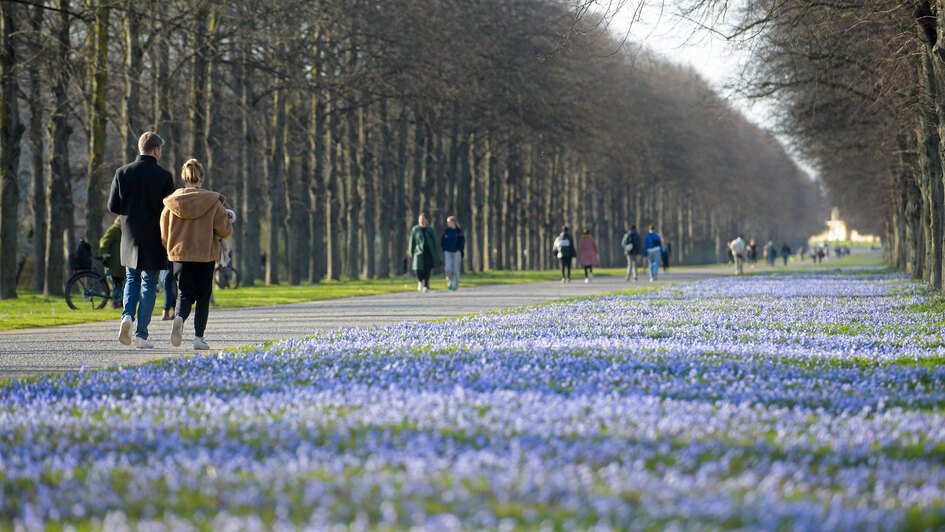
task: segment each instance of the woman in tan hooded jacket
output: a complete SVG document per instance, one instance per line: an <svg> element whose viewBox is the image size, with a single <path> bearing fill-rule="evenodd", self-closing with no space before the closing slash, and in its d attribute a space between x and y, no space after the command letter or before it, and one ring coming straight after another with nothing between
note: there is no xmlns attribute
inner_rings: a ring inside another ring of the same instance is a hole
<svg viewBox="0 0 945 532"><path fill-rule="evenodd" d="M233 229L224 207L225 198L221 194L203 189L204 169L198 161L190 159L183 165L181 173L185 186L165 198L160 223L162 241L167 251L178 286L179 294L171 335L171 343L176 347L182 343L183 322L190 315L191 307L195 305L194 327L195 331L194 348L200 350L210 349L203 337L208 318L214 266L221 253L220 239L232 234Z"/></svg>

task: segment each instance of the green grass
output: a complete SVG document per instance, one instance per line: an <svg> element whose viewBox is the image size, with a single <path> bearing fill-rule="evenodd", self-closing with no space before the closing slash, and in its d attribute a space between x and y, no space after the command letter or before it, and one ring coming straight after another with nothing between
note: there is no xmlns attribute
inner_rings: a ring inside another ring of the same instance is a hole
<svg viewBox="0 0 945 532"><path fill-rule="evenodd" d="M324 281L314 285L306 283L298 286L257 284L251 287L242 287L238 289L214 290L215 308L223 309L278 305L358 296L377 295L416 290L416 279L405 276L384 280L354 280ZM0 331L5 330L116 320L120 318L120 309L84 310L71 310L62 297L44 298L41 294L20 290L17 299L0 300ZM531 271L493 270L492 271L464 273L461 279L461 288L491 284L514 284L558 280L561 274L556 270ZM442 275L437 275L431 281L431 290L446 290L446 281ZM603 268L597 270L598 275L624 275L623 268ZM154 314L160 315L163 302L163 294L159 294Z"/></svg>

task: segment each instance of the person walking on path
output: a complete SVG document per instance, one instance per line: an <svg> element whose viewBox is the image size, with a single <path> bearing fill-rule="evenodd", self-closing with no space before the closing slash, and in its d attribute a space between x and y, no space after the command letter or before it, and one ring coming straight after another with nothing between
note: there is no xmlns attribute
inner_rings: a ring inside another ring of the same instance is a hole
<svg viewBox="0 0 945 532"><path fill-rule="evenodd" d="M769 240L766 244L764 250L765 257L770 267L774 267L776 261L777 251L773 241Z"/></svg>
<svg viewBox="0 0 945 532"><path fill-rule="evenodd" d="M750 263L750 268L753 270L757 262L758 256L758 247L756 241L753 239L751 239L747 247L747 257Z"/></svg>
<svg viewBox="0 0 945 532"><path fill-rule="evenodd" d="M783 265L787 267L789 256L791 255L792 251L786 242L783 242L781 249L781 253L783 261Z"/></svg>
<svg viewBox="0 0 945 532"><path fill-rule="evenodd" d="M657 281L662 254L662 240L660 236L657 232L654 225L650 224L648 228L648 232L644 240L644 245L647 255L647 261L650 273L650 281Z"/></svg>
<svg viewBox="0 0 945 532"><path fill-rule="evenodd" d="M221 194L201 188L205 178L203 166L194 159L190 159L182 166L181 175L185 185L163 200L165 206L160 219L161 238L167 250L179 291L171 333L171 344L176 347L181 345L183 324L194 306L194 350L206 350L210 348L204 338L207 323L215 262L221 258L221 239L231 236L233 228L224 206L225 199Z"/></svg>
<svg viewBox="0 0 945 532"><path fill-rule="evenodd" d="M627 272L625 280L630 282L631 276L635 282L637 279L637 270L639 262L642 258L643 248L642 240L637 230L635 225L631 225L629 230L624 235L621 241L621 245L624 249L627 262Z"/></svg>
<svg viewBox="0 0 945 532"><path fill-rule="evenodd" d="M743 274L743 264L745 257L745 252L747 248L746 243L740 235L729 244L735 264L736 270L736 274Z"/></svg>
<svg viewBox="0 0 945 532"><path fill-rule="evenodd" d="M593 267L599 265L599 250L595 240L591 234L589 229L586 229L583 234L580 240L579 247L581 262L584 268L585 274L585 283L589 283L593 278Z"/></svg>
<svg viewBox="0 0 945 532"><path fill-rule="evenodd" d="M463 231L459 226L455 216L449 216L447 219L447 228L444 229L441 239L441 245L444 255L444 268L448 283L448 290L457 290L460 277L462 260L464 252L465 240Z"/></svg>
<svg viewBox="0 0 945 532"><path fill-rule="evenodd" d="M171 194L175 189L171 173L158 165L164 140L155 133L147 132L139 137L138 145L140 154L135 161L117 169L111 187L108 205L109 212L120 215L122 229L120 258L125 270L126 279L123 296L123 309L118 340L124 345L132 345L136 348L153 348L153 343L148 338L148 329L156 298L160 271L167 266L167 255L161 240L159 224L164 198ZM137 324L133 340L131 336L131 327L137 315Z"/></svg>
<svg viewBox="0 0 945 532"><path fill-rule="evenodd" d="M426 293L429 289L429 280L431 271L435 268L443 265L434 230L429 225L429 220L425 214L420 214L418 218L418 224L411 229L409 237L408 250L408 255L412 260L412 266L416 273L418 280L418 291Z"/></svg>
<svg viewBox="0 0 945 532"><path fill-rule="evenodd" d="M121 217L116 217L113 224L108 228L100 240L99 245L99 250L106 259L105 263L109 270L115 282L113 297L111 303L112 308L121 308L121 303L118 299L118 295L123 289L125 277L125 270L121 263Z"/></svg>
<svg viewBox="0 0 945 532"><path fill-rule="evenodd" d="M569 234L567 226L563 226L560 233L556 238L553 245L553 251L558 259L560 265L562 276L561 283L570 282L571 276L571 264L572 260L576 254L574 241L573 237Z"/></svg>

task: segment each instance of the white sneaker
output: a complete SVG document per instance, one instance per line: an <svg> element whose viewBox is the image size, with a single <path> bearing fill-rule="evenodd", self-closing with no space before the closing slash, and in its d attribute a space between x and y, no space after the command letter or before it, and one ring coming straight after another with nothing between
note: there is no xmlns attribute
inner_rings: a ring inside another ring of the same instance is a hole
<svg viewBox="0 0 945 532"><path fill-rule="evenodd" d="M424 293L426 293L428 290L429 289L425 286L423 286L421 291Z"/></svg>
<svg viewBox="0 0 945 532"><path fill-rule="evenodd" d="M203 338L199 337L195 337L193 344L195 350L209 350L210 348L207 342Z"/></svg>
<svg viewBox="0 0 945 532"><path fill-rule="evenodd" d="M179 317L175 317L172 324L171 337L171 342L172 346L177 347L181 346L182 340L182 334L183 320Z"/></svg>
<svg viewBox="0 0 945 532"><path fill-rule="evenodd" d="M131 328L133 321L130 315L124 315L121 319L119 336L118 339L121 344L128 346L132 345Z"/></svg>
<svg viewBox="0 0 945 532"><path fill-rule="evenodd" d="M154 347L154 344L150 340L138 337L133 338L133 346L137 349L150 349Z"/></svg>
<svg viewBox="0 0 945 532"><path fill-rule="evenodd" d="M585 284L587 284L591 281L590 280L589 278L585 278Z"/></svg>
<svg viewBox="0 0 945 532"><path fill-rule="evenodd" d="M421 282L418 282L418 292L423 292L423 288L424 288L422 280Z"/></svg>

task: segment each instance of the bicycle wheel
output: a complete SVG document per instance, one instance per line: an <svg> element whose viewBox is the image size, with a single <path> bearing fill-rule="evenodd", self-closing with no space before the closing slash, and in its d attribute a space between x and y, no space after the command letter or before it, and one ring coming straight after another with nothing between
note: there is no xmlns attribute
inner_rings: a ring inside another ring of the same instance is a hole
<svg viewBox="0 0 945 532"><path fill-rule="evenodd" d="M78 310L80 305L84 307L90 306L94 309L99 309L103 307L106 301L110 299L110 293L107 289L107 281L104 281L102 275L92 271L85 271L74 274L67 282L65 297L66 301L70 308ZM104 283L104 287L99 285Z"/></svg>
<svg viewBox="0 0 945 532"><path fill-rule="evenodd" d="M229 287L229 276L226 267L221 266L217 266L214 271L214 281L217 286L221 289L225 289Z"/></svg>
<svg viewBox="0 0 945 532"><path fill-rule="evenodd" d="M239 288L240 284L240 277L239 273L236 269L232 267L228 267L230 274L230 282L233 289Z"/></svg>

